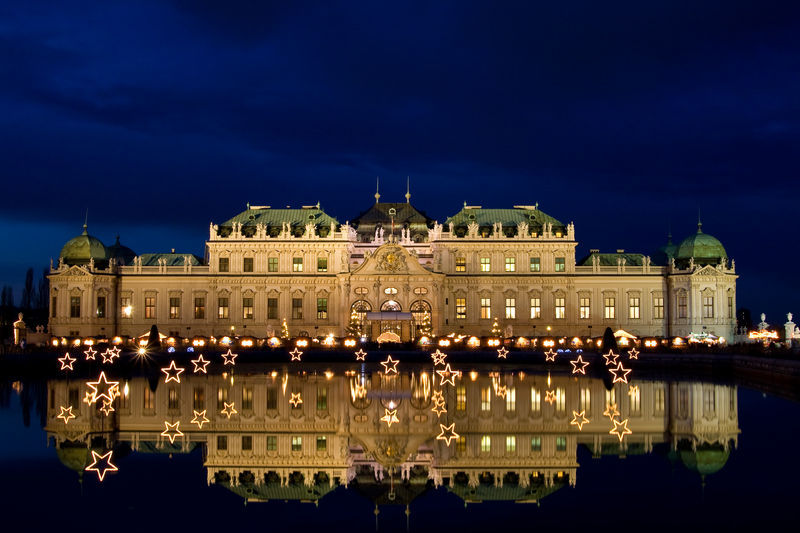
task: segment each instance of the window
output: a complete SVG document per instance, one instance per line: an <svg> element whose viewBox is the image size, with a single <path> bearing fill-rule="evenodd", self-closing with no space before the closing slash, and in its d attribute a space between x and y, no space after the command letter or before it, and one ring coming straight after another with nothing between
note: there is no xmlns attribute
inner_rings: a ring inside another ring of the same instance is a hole
<svg viewBox="0 0 800 533"><path fill-rule="evenodd" d="M465 385L459 384L456 388L456 411L460 411L462 412L466 410L466 389Z"/></svg>
<svg viewBox="0 0 800 533"><path fill-rule="evenodd" d="M683 387L679 389L678 402L678 418L684 419L688 416L689 404L689 392L687 388Z"/></svg>
<svg viewBox="0 0 800 533"><path fill-rule="evenodd" d="M303 311L302 298L292 298L292 319L298 320L303 318Z"/></svg>
<svg viewBox="0 0 800 533"><path fill-rule="evenodd" d="M563 257L556 257L555 260L555 272L565 272L565 258Z"/></svg>
<svg viewBox="0 0 800 533"><path fill-rule="evenodd" d="M617 403L616 400L616 396L615 389L610 389L612 390L606 390L605 393L605 397L606 405L609 405Z"/></svg>
<svg viewBox="0 0 800 533"><path fill-rule="evenodd" d="M97 296L97 303L96 314L97 318L106 318L106 296Z"/></svg>
<svg viewBox="0 0 800 533"><path fill-rule="evenodd" d="M712 387L712 389L705 389L703 392L703 405L704 413L707 415L713 414L715 411L715 391Z"/></svg>
<svg viewBox="0 0 800 533"><path fill-rule="evenodd" d="M604 319L615 319L615 297L605 297L604 300Z"/></svg>
<svg viewBox="0 0 800 533"><path fill-rule="evenodd" d="M506 401L506 412L514 412L516 409L516 396L515 391L516 393L515 387L511 387L507 389L505 401Z"/></svg>
<svg viewBox="0 0 800 533"><path fill-rule="evenodd" d="M556 451L566 451L566 437L564 436L560 436L556 437Z"/></svg>
<svg viewBox="0 0 800 533"><path fill-rule="evenodd" d="M244 258L243 259L243 272L253 272L254 270L254 259L251 257L246 257Z"/></svg>
<svg viewBox="0 0 800 533"><path fill-rule="evenodd" d="M462 455L466 453L466 437L464 436L459 436L456 440L456 453L460 455Z"/></svg>
<svg viewBox="0 0 800 533"><path fill-rule="evenodd" d="M155 318L155 302L156 298L151 296L152 297L145 297L145 318L150 319Z"/></svg>
<svg viewBox="0 0 800 533"><path fill-rule="evenodd" d="M481 316L480 314L481 319L491 319L491 298L481 298Z"/></svg>
<svg viewBox="0 0 800 533"><path fill-rule="evenodd" d="M204 387L195 387L193 390L193 409L197 410L201 410L205 409L204 391Z"/></svg>
<svg viewBox="0 0 800 533"><path fill-rule="evenodd" d="M269 257L268 260L268 272L278 272L278 258L276 257Z"/></svg>
<svg viewBox="0 0 800 533"><path fill-rule="evenodd" d="M456 257L455 260L455 271L458 272L466 272L466 258L464 257Z"/></svg>
<svg viewBox="0 0 800 533"><path fill-rule="evenodd" d="M147 383L144 387L143 398L143 409L150 410L154 409L154 394Z"/></svg>
<svg viewBox="0 0 800 533"><path fill-rule="evenodd" d="M506 435L506 453L515 453L516 451L516 436L512 435L508 435L507 437Z"/></svg>
<svg viewBox="0 0 800 533"><path fill-rule="evenodd" d="M219 272L229 272L229 258L225 257L220 257L218 261L218 268Z"/></svg>
<svg viewBox="0 0 800 533"><path fill-rule="evenodd" d="M417 287L413 289L413 293L416 295L424 295L428 294L428 289L424 287Z"/></svg>
<svg viewBox="0 0 800 533"><path fill-rule="evenodd" d="M253 447L253 439L251 435L243 435L241 438L241 447L242 451L252 451Z"/></svg>
<svg viewBox="0 0 800 533"><path fill-rule="evenodd" d="M80 312L81 296L70 296L70 318L80 318Z"/></svg>
<svg viewBox="0 0 800 533"><path fill-rule="evenodd" d="M641 393L640 388L636 387L638 388L629 389L628 393L630 397L629 406L630 404L630 413L633 415L641 415Z"/></svg>
<svg viewBox="0 0 800 533"><path fill-rule="evenodd" d="M328 259L323 257L321 257L317 259L317 271L323 273L327 272L328 270Z"/></svg>
<svg viewBox="0 0 800 533"><path fill-rule="evenodd" d="M456 315L456 319L466 319L466 298L456 298L455 301Z"/></svg>
<svg viewBox="0 0 800 533"><path fill-rule="evenodd" d="M561 297L557 297L555 300L555 309L554 307L555 315L555 319L565 319L565 298Z"/></svg>
<svg viewBox="0 0 800 533"><path fill-rule="evenodd" d="M271 386L267 388L266 406L267 410L277 410L277 402L278 396L277 392L277 387Z"/></svg>
<svg viewBox="0 0 800 533"><path fill-rule="evenodd" d="M218 319L229 319L229 299L226 297L220 297L218 300Z"/></svg>
<svg viewBox="0 0 800 533"><path fill-rule="evenodd" d="M654 389L654 412L659 414L663 414L665 409L665 389L662 387L658 387Z"/></svg>
<svg viewBox="0 0 800 533"><path fill-rule="evenodd" d="M555 395L556 399L555 404L555 408L557 412L561 412L565 411L566 405L565 406L566 396L565 389L561 387L557 387L555 391Z"/></svg>
<svg viewBox="0 0 800 533"><path fill-rule="evenodd" d="M515 298L505 298L505 319L516 319L516 303Z"/></svg>
<svg viewBox="0 0 800 533"><path fill-rule="evenodd" d="M734 312L733 308L734 308L733 302L733 298L732 296L728 296L727 300L728 310L728 315L729 319L734 317Z"/></svg>
<svg viewBox="0 0 800 533"><path fill-rule="evenodd" d="M541 301L539 297L535 297L530 299L530 319L541 319Z"/></svg>
<svg viewBox="0 0 800 533"><path fill-rule="evenodd" d="M302 451L302 436L292 436L291 439L291 451L296 452Z"/></svg>
<svg viewBox="0 0 800 533"><path fill-rule="evenodd" d="M253 410L253 386L244 386L242 389L242 410Z"/></svg>
<svg viewBox="0 0 800 533"><path fill-rule="evenodd" d="M531 272L541 272L541 265L540 258L538 257L530 257L529 262L530 273Z"/></svg>
<svg viewBox="0 0 800 533"><path fill-rule="evenodd" d="M217 392L217 409L221 411L224 409L224 405L228 400L228 389L223 387L218 387Z"/></svg>
<svg viewBox="0 0 800 533"><path fill-rule="evenodd" d="M242 297L242 312L243 310L242 318L247 320L248 319L253 319L254 315L254 297Z"/></svg>
<svg viewBox="0 0 800 533"><path fill-rule="evenodd" d="M532 437L531 438L531 451L533 451L537 452L541 451L541 436L534 436Z"/></svg>
<svg viewBox="0 0 800 533"><path fill-rule="evenodd" d="M536 388L531 387L531 411L535 413L541 412L541 392Z"/></svg>
<svg viewBox="0 0 800 533"><path fill-rule="evenodd" d="M267 451L276 451L277 449L277 436L273 435L268 435L266 439L266 447Z"/></svg>
<svg viewBox="0 0 800 533"><path fill-rule="evenodd" d="M57 315L57 297L53 296L51 300L51 317L56 317Z"/></svg>
<svg viewBox="0 0 800 533"><path fill-rule="evenodd" d="M205 297L195 297L194 300L194 319L205 319Z"/></svg>
<svg viewBox="0 0 800 533"><path fill-rule="evenodd" d="M481 438L481 452L483 453L487 453L491 451L491 436L489 435L483 435Z"/></svg>
<svg viewBox="0 0 800 533"><path fill-rule="evenodd" d="M169 319L180 319L180 297L169 297Z"/></svg>
<svg viewBox="0 0 800 533"><path fill-rule="evenodd" d="M653 302L653 318L658 319L664 319L664 301L663 297L654 297Z"/></svg>
<svg viewBox="0 0 800 533"><path fill-rule="evenodd" d="M217 449L221 451L226 451L228 447L227 444L227 436L223 435L218 435L217 438Z"/></svg>
<svg viewBox="0 0 800 533"><path fill-rule="evenodd" d="M491 387L483 387L481 390L481 412L487 412L491 410L491 399L492 391Z"/></svg>
<svg viewBox="0 0 800 533"><path fill-rule="evenodd" d="M480 260L480 266L481 272L490 272L491 270L491 262L489 257L481 257Z"/></svg>
<svg viewBox="0 0 800 533"><path fill-rule="evenodd" d="M703 318L714 318L714 296L703 296Z"/></svg>
<svg viewBox="0 0 800 533"><path fill-rule="evenodd" d="M629 297L629 319L640 319L640 297Z"/></svg>
<svg viewBox="0 0 800 533"><path fill-rule="evenodd" d="M328 318L328 298L317 298L317 319L323 320Z"/></svg>
<svg viewBox="0 0 800 533"><path fill-rule="evenodd" d="M321 386L317 388L316 409L320 411L326 411L328 408L328 390L326 386Z"/></svg>
<svg viewBox="0 0 800 533"><path fill-rule="evenodd" d="M358 287L354 289L355 294L362 295L362 296L368 294L369 291L368 288L364 287Z"/></svg>
<svg viewBox="0 0 800 533"><path fill-rule="evenodd" d="M327 451L327 437L325 436L317 436L316 439L316 449L318 452L322 452Z"/></svg>
<svg viewBox="0 0 800 533"><path fill-rule="evenodd" d="M387 295L391 295L389 296L395 295L398 293L398 289L394 287L388 287L384 289L384 293Z"/></svg>
<svg viewBox="0 0 800 533"><path fill-rule="evenodd" d="M277 319L278 315L278 298L267 298L267 319Z"/></svg>
<svg viewBox="0 0 800 533"><path fill-rule="evenodd" d="M506 257L505 260L505 271L508 272L515 272L516 270L516 261L514 257Z"/></svg>
<svg viewBox="0 0 800 533"><path fill-rule="evenodd" d="M580 390L580 409L588 414L591 410L591 388L585 387Z"/></svg>
<svg viewBox="0 0 800 533"><path fill-rule="evenodd" d="M590 319L590 298L586 297L581 297L579 301L580 305L579 306L579 313L580 319Z"/></svg>
<svg viewBox="0 0 800 533"><path fill-rule="evenodd" d="M127 296L120 298L120 304L121 316L124 318L130 318L132 315L132 311L131 298ZM55 308L55 296L54 298L53 308Z"/></svg>
<svg viewBox="0 0 800 533"><path fill-rule="evenodd" d="M678 296L678 318L687 318L687 314L688 300L686 294L682 294Z"/></svg>
<svg viewBox="0 0 800 533"><path fill-rule="evenodd" d="M296 257L292 259L292 271L295 272L303 272L303 258L301 257Z"/></svg>

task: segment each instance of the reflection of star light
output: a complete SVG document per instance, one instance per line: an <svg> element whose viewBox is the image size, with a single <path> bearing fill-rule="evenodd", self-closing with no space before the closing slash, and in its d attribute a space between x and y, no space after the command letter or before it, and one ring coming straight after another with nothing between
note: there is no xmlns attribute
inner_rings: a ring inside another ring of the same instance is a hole
<svg viewBox="0 0 800 533"><path fill-rule="evenodd" d="M61 366L60 370L73 370L73 364L77 359L71 357L68 352L61 358L57 359Z"/></svg>
<svg viewBox="0 0 800 533"><path fill-rule="evenodd" d="M210 420L206 416L206 410L201 411L193 410L194 417L191 421L191 423L197 424L199 429L202 429L202 426Z"/></svg>
<svg viewBox="0 0 800 533"><path fill-rule="evenodd" d="M582 430L582 425L589 423L589 419L585 417L585 410L580 411L582 412L573 411L573 416L574 414L573 420L569 423L578 427L579 431Z"/></svg>
<svg viewBox="0 0 800 533"><path fill-rule="evenodd" d="M303 355L303 351L299 350L296 346L295 349L289 352L291 356L291 361L301 361L301 356Z"/></svg>
<svg viewBox="0 0 800 533"><path fill-rule="evenodd" d="M86 385L91 389L92 395L92 403L100 399L105 399L112 402L118 392L119 381L108 381L104 373L102 370L97 381L93 382L87 382ZM103 392L101 393L99 388L102 384Z"/></svg>
<svg viewBox="0 0 800 533"><path fill-rule="evenodd" d="M614 424L614 428L609 431L609 434L617 435L621 443L625 435L632 434L632 431L627 427L628 419L625 419L621 421L615 419L611 419Z"/></svg>
<svg viewBox="0 0 800 533"><path fill-rule="evenodd" d="M577 359L573 361L570 361L570 363L573 367L572 374L577 374L579 373L585 375L585 369L589 364L589 362L582 359L582 356L579 355Z"/></svg>
<svg viewBox="0 0 800 533"><path fill-rule="evenodd" d="M238 354L232 353L231 349L228 349L226 353L221 355L223 356L224 361L224 365L228 365L233 366L235 365L235 360L238 356Z"/></svg>
<svg viewBox="0 0 800 533"><path fill-rule="evenodd" d="M390 410L386 407L384 416L380 418L380 421L386 422L389 428L394 423L399 422L399 419L396 414L398 409Z"/></svg>
<svg viewBox="0 0 800 533"><path fill-rule="evenodd" d="M547 390L545 394L545 402L552 404L556 402L556 394L554 390Z"/></svg>
<svg viewBox="0 0 800 533"><path fill-rule="evenodd" d="M224 415L229 419L230 419L232 415L237 414L238 412L235 408L235 402L227 403L229 402L224 402L224 409L220 412Z"/></svg>
<svg viewBox="0 0 800 533"><path fill-rule="evenodd" d="M74 407L70 406L66 407L60 406L61 413L56 417L63 420L66 426L70 419L76 418L76 415L72 413Z"/></svg>
<svg viewBox="0 0 800 533"><path fill-rule="evenodd" d="M435 413L437 414L437 418L441 416L443 414L447 412L447 410L444 403L435 403L431 410Z"/></svg>
<svg viewBox="0 0 800 533"><path fill-rule="evenodd" d="M165 383L169 383L170 381L174 381L177 383L181 382L180 378L180 374L184 372L186 369L177 367L175 362L176 361L172 360L169 366L161 369L161 370L165 375Z"/></svg>
<svg viewBox="0 0 800 533"><path fill-rule="evenodd" d="M498 354L498 358L501 358L506 359L509 352L505 347L502 347L497 350Z"/></svg>
<svg viewBox="0 0 800 533"><path fill-rule="evenodd" d="M639 351L634 348L632 348L628 351L628 355L629 359L638 359L638 357Z"/></svg>
<svg viewBox="0 0 800 533"><path fill-rule="evenodd" d="M115 412L115 408L113 406L112 402L103 399L102 406L99 410L104 413L105 416L109 416L111 412Z"/></svg>
<svg viewBox="0 0 800 533"><path fill-rule="evenodd" d="M161 432L161 436L165 437L169 439L171 444L174 444L175 439L178 437L181 437L185 434L179 430L180 421L171 424L165 420L165 430Z"/></svg>
<svg viewBox="0 0 800 533"><path fill-rule="evenodd" d="M98 351L94 350L90 345L83 353L84 353L86 361L87 360L95 360L96 355Z"/></svg>
<svg viewBox="0 0 800 533"><path fill-rule="evenodd" d="M546 354L545 355L546 361L555 362L555 360L557 353L555 350L551 349L544 353Z"/></svg>
<svg viewBox="0 0 800 533"><path fill-rule="evenodd" d="M454 430L455 423L453 423L448 426L440 423L441 433L435 438L438 440L444 440L448 447L453 439L457 439L460 437Z"/></svg>
<svg viewBox="0 0 800 533"><path fill-rule="evenodd" d="M436 372L440 377L440 385L451 384L449 385L454 386L454 380L456 373L452 371L449 363L448 362L443 370L437 370Z"/></svg>
<svg viewBox="0 0 800 533"><path fill-rule="evenodd" d="M608 366L612 365L617 364L617 359L619 355L614 353L613 350L609 350L608 354L603 354L603 358L605 359L605 364Z"/></svg>
<svg viewBox="0 0 800 533"><path fill-rule="evenodd" d="M381 362L380 364L383 365L385 374L397 373L397 365L399 362L399 360L393 360L390 354L386 361Z"/></svg>
<svg viewBox="0 0 800 533"><path fill-rule="evenodd" d="M622 363L618 363L617 367L608 371L615 376L613 380L613 383L621 382L625 383L629 382L627 376L631 371L631 369L625 369L622 365Z"/></svg>
<svg viewBox="0 0 800 533"><path fill-rule="evenodd" d="M431 400L436 404L444 403L445 401L444 399L442 390L432 390Z"/></svg>
<svg viewBox="0 0 800 533"><path fill-rule="evenodd" d="M300 392L296 393L292 392L291 395L289 402L295 408L296 408L301 404L303 403L302 397Z"/></svg>
<svg viewBox="0 0 800 533"><path fill-rule="evenodd" d="M608 417L612 420L620 414L616 403L609 403L603 413L604 416Z"/></svg>
<svg viewBox="0 0 800 533"><path fill-rule="evenodd" d="M503 385L502 386L498 386L496 390L496 396L501 397L499 398L505 399L507 395L508 391L508 390L507 386Z"/></svg>
<svg viewBox="0 0 800 533"><path fill-rule="evenodd" d="M639 387L636 385L632 385L629 387L628 394L632 397L638 394L639 392Z"/></svg>
<svg viewBox="0 0 800 533"><path fill-rule="evenodd" d="M357 361L365 361L365 358L367 354L367 352L362 349L360 349L354 353Z"/></svg>
<svg viewBox="0 0 800 533"><path fill-rule="evenodd" d="M436 351L431 354L435 367L436 366L443 364L447 356L446 354L437 349Z"/></svg>
<svg viewBox="0 0 800 533"><path fill-rule="evenodd" d="M99 479L102 483L107 472L114 472L119 470L111 461L112 455L112 450L102 455L93 450L91 451L93 462L85 468L85 471L93 471L97 473Z"/></svg>
<svg viewBox="0 0 800 533"><path fill-rule="evenodd" d="M114 359L119 357L119 353L114 349L108 348L101 354L102 358L102 363L105 364L113 363Z"/></svg>
<svg viewBox="0 0 800 533"><path fill-rule="evenodd" d="M194 360L190 360L194 367L193 373L202 373L207 374L207 370L206 368L210 362L204 359L201 353L198 358Z"/></svg>

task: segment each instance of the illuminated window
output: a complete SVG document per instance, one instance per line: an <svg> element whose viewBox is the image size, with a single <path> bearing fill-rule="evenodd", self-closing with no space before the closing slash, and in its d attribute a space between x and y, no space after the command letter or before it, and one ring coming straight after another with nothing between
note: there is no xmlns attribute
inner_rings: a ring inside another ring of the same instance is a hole
<svg viewBox="0 0 800 533"><path fill-rule="evenodd" d="M728 296L727 300L728 304L728 317L733 319L734 315L734 309L733 298L732 296Z"/></svg>
<svg viewBox="0 0 800 533"><path fill-rule="evenodd" d="M150 319L155 318L155 301L156 301L155 297L145 297L145 318Z"/></svg>
<svg viewBox="0 0 800 533"><path fill-rule="evenodd" d="M605 297L604 300L604 319L615 319L615 297Z"/></svg>
<svg viewBox="0 0 800 533"><path fill-rule="evenodd" d="M505 298L505 319L516 319L516 302L515 298Z"/></svg>
<svg viewBox="0 0 800 533"><path fill-rule="evenodd" d="M516 270L516 261L514 257L506 257L505 260L505 271L508 272L515 272Z"/></svg>
<svg viewBox="0 0 800 533"><path fill-rule="evenodd" d="M384 289L384 293L387 295L395 295L398 293L398 289L394 287L388 287Z"/></svg>
<svg viewBox="0 0 800 533"><path fill-rule="evenodd" d="M180 408L180 403L179 392L177 388L173 386L168 389L168 410L176 410Z"/></svg>
<svg viewBox="0 0 800 533"><path fill-rule="evenodd" d="M508 435L507 437L506 435L506 453L515 453L516 451L516 436L512 435Z"/></svg>
<svg viewBox="0 0 800 533"><path fill-rule="evenodd" d="M243 435L241 438L241 447L242 451L252 451L253 447L253 439L251 435Z"/></svg>
<svg viewBox="0 0 800 533"><path fill-rule="evenodd" d="M226 451L228 447L227 436L225 435L218 435L217 438L217 449L221 451Z"/></svg>
<svg viewBox="0 0 800 533"><path fill-rule="evenodd" d="M169 297L169 319L180 319L180 297Z"/></svg>
<svg viewBox="0 0 800 533"><path fill-rule="evenodd" d="M154 392L150 389L149 385L145 384L143 394L143 409L150 410L154 409Z"/></svg>
<svg viewBox="0 0 800 533"><path fill-rule="evenodd" d="M605 397L606 405L615 404L616 402L616 398L615 389L610 389L612 390L606 390L605 393Z"/></svg>
<svg viewBox="0 0 800 533"><path fill-rule="evenodd" d="M506 412L514 412L516 409L516 400L515 387L511 387L507 389L505 401L506 405Z"/></svg>
<svg viewBox="0 0 800 533"><path fill-rule="evenodd" d="M205 297L195 297L194 300L194 319L205 319Z"/></svg>
<svg viewBox="0 0 800 533"><path fill-rule="evenodd" d="M531 437L531 451L537 452L541 451L541 436L535 436Z"/></svg>
<svg viewBox="0 0 800 533"><path fill-rule="evenodd" d="M242 318L246 320L253 319L254 315L254 298L250 297L242 297L242 307L243 313Z"/></svg>
<svg viewBox="0 0 800 533"><path fill-rule="evenodd" d="M641 391L639 387L629 390L629 394L630 400L629 402L631 415L641 415Z"/></svg>
<svg viewBox="0 0 800 533"><path fill-rule="evenodd" d="M193 409L197 410L201 410L205 409L204 388L202 387L195 387L193 390Z"/></svg>
<svg viewBox="0 0 800 533"><path fill-rule="evenodd" d="M127 296L120 297L120 302L121 316L124 318L130 318L132 315L132 309L131 298Z"/></svg>
<svg viewBox="0 0 800 533"><path fill-rule="evenodd" d="M704 296L703 299L703 318L714 318L714 296Z"/></svg>
<svg viewBox="0 0 800 533"><path fill-rule="evenodd" d="M276 451L277 449L277 436L273 435L268 435L266 438L266 447L267 451Z"/></svg>
<svg viewBox="0 0 800 533"><path fill-rule="evenodd" d="M318 452L322 452L327 451L327 437L325 436L317 436L316 439L316 449Z"/></svg>
<svg viewBox="0 0 800 533"><path fill-rule="evenodd" d="M581 297L580 302L579 311L581 319L590 319L590 298L586 297Z"/></svg>
<svg viewBox="0 0 800 533"><path fill-rule="evenodd" d="M229 319L229 299L226 297L220 297L218 300L218 319Z"/></svg>
<svg viewBox="0 0 800 533"><path fill-rule="evenodd" d="M302 436L292 436L291 439L291 451L296 452L294 451L300 452L298 451L302 451Z"/></svg>
<svg viewBox="0 0 800 533"><path fill-rule="evenodd" d="M566 437L564 436L560 436L556 437L556 451L566 451Z"/></svg>
<svg viewBox="0 0 800 533"><path fill-rule="evenodd" d="M466 319L466 298L455 298L456 316L457 319Z"/></svg>
<svg viewBox="0 0 800 533"><path fill-rule="evenodd" d="M96 314L97 318L105 318L106 314L106 296L98 296L97 301Z"/></svg>
<svg viewBox="0 0 800 533"><path fill-rule="evenodd" d="M678 295L678 318L687 318L688 299L685 294Z"/></svg>
<svg viewBox="0 0 800 533"><path fill-rule="evenodd" d="M303 258L301 257L296 257L292 259L292 271L295 272L303 272Z"/></svg>
<svg viewBox="0 0 800 533"><path fill-rule="evenodd" d="M489 257L482 257L481 256L480 261L481 272L490 272L491 270L491 262Z"/></svg>
<svg viewBox="0 0 800 533"><path fill-rule="evenodd" d="M328 270L328 259L323 257L321 257L317 259L317 271L323 273L327 272Z"/></svg>
<svg viewBox="0 0 800 533"><path fill-rule="evenodd" d="M243 272L253 272L254 270L254 259L251 257L246 257L244 258L243 259Z"/></svg>
<svg viewBox="0 0 800 533"><path fill-rule="evenodd" d="M565 319L565 298L561 297L557 297L555 300L555 306L554 310L556 319Z"/></svg>
<svg viewBox="0 0 800 533"><path fill-rule="evenodd" d="M324 320L328 318L328 298L317 298L317 319Z"/></svg>
<svg viewBox="0 0 800 533"><path fill-rule="evenodd" d="M589 387L585 387L580 390L580 409L588 414L591 410L591 391Z"/></svg>
<svg viewBox="0 0 800 533"><path fill-rule="evenodd" d="M483 453L487 453L491 451L491 436L489 435L483 435L481 438L481 452Z"/></svg>
<svg viewBox="0 0 800 533"><path fill-rule="evenodd" d="M414 288L413 293L416 295L424 295L428 294L428 289L424 287L418 287Z"/></svg>
<svg viewBox="0 0 800 533"><path fill-rule="evenodd" d="M531 272L541 272L541 265L540 258L538 257L530 257L529 263L530 271Z"/></svg>
<svg viewBox="0 0 800 533"><path fill-rule="evenodd" d="M326 386L319 386L317 389L316 405L316 409L320 411L326 411L328 408L328 390Z"/></svg>
<svg viewBox="0 0 800 533"><path fill-rule="evenodd" d="M268 272L278 272L278 258L276 257L269 257L268 260Z"/></svg>
<svg viewBox="0 0 800 533"><path fill-rule="evenodd" d="M466 270L466 258L464 257L456 257L455 262L455 271L458 272L465 272Z"/></svg>
<svg viewBox="0 0 800 533"><path fill-rule="evenodd" d="M456 388L456 411L462 411L462 412L466 410L466 389L465 385L459 384Z"/></svg>
<svg viewBox="0 0 800 533"><path fill-rule="evenodd" d="M278 298L267 298L267 319L273 319L273 320L278 318Z"/></svg>
<svg viewBox="0 0 800 533"><path fill-rule="evenodd" d="M229 258L225 257L220 257L218 260L218 268L219 272L229 272Z"/></svg>
<svg viewBox="0 0 800 533"><path fill-rule="evenodd" d="M555 272L565 272L565 258L563 257L556 257L555 260Z"/></svg>
<svg viewBox="0 0 800 533"><path fill-rule="evenodd" d="M655 319L664 319L664 301L663 297L654 297L653 302L653 311Z"/></svg>
<svg viewBox="0 0 800 533"><path fill-rule="evenodd" d="M224 405L228 400L228 388L219 386L217 390L217 408L220 412L224 409Z"/></svg>
<svg viewBox="0 0 800 533"><path fill-rule="evenodd" d="M486 386L481 389L481 412L489 412L491 409L491 401L492 391L491 387Z"/></svg>
<svg viewBox="0 0 800 533"><path fill-rule="evenodd" d="M531 411L535 413L541 412L541 392L536 388L531 387Z"/></svg>
<svg viewBox="0 0 800 533"><path fill-rule="evenodd" d="M557 412L564 412L566 408L566 396L565 389L561 387L557 387L555 391L555 397L556 399L555 404L555 408Z"/></svg>
<svg viewBox="0 0 800 533"><path fill-rule="evenodd" d="M654 412L658 414L663 414L665 409L665 391L663 387L658 387L654 389Z"/></svg>
<svg viewBox="0 0 800 533"><path fill-rule="evenodd" d="M368 288L364 287L358 287L354 289L354 292L359 295L364 295L368 294L369 291Z"/></svg>
<svg viewBox="0 0 800 533"><path fill-rule="evenodd" d="M253 386L246 386L242 388L242 410L253 410Z"/></svg>
<svg viewBox="0 0 800 533"><path fill-rule="evenodd" d="M541 302L540 298L536 297L530 299L530 319L541 319Z"/></svg>
<svg viewBox="0 0 800 533"><path fill-rule="evenodd" d="M80 296L71 296L70 299L70 318L80 318L80 306L81 300Z"/></svg>
<svg viewBox="0 0 800 533"><path fill-rule="evenodd" d="M711 389L705 389L703 392L703 405L704 413L707 415L715 414L714 413L716 409L716 404L715 400L716 398L715 391L712 387Z"/></svg>
<svg viewBox="0 0 800 533"><path fill-rule="evenodd" d="M303 318L303 305L302 298L292 298L292 312L291 316L293 320L298 320Z"/></svg>
<svg viewBox="0 0 800 533"><path fill-rule="evenodd" d="M466 437L464 436L459 436L456 440L456 453L458 454L462 454L466 453Z"/></svg>
<svg viewBox="0 0 800 533"><path fill-rule="evenodd" d="M481 298L481 319L491 319L491 298Z"/></svg>
<svg viewBox="0 0 800 533"><path fill-rule="evenodd" d="M629 319L640 319L640 297L629 297Z"/></svg>

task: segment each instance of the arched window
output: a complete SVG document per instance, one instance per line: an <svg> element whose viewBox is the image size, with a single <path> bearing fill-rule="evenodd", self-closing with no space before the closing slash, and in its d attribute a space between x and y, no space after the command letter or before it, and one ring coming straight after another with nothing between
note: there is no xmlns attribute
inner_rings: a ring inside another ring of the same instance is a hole
<svg viewBox="0 0 800 533"><path fill-rule="evenodd" d="M358 300L352 304L351 309L351 314L354 310L358 315L358 319L362 324L366 318L366 313L372 310L371 304L365 300Z"/></svg>
<svg viewBox="0 0 800 533"><path fill-rule="evenodd" d="M418 328L423 322L423 320L426 313L430 316L431 310L431 305L427 301L421 300L417 300L411 304L410 310L412 315L413 322Z"/></svg>
<svg viewBox="0 0 800 533"><path fill-rule="evenodd" d="M396 311L398 312L402 310L401 305L397 301L393 300L386 300L381 306L381 311Z"/></svg>

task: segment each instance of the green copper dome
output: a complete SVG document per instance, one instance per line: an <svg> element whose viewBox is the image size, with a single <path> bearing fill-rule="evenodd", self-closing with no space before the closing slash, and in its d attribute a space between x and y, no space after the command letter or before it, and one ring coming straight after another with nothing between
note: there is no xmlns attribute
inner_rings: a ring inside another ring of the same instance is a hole
<svg viewBox="0 0 800 533"><path fill-rule="evenodd" d="M653 264L660 265L668 265L671 259L675 257L679 246L672 242L672 236L669 232L667 243L659 248L653 255L652 258Z"/></svg>
<svg viewBox="0 0 800 533"><path fill-rule="evenodd" d="M120 265L128 265L132 264L136 254L133 250L121 244L119 235L117 235L115 243L110 247L108 249L109 258L115 258Z"/></svg>
<svg viewBox="0 0 800 533"><path fill-rule="evenodd" d="M698 223L698 228L697 233L684 239L678 247L675 256L676 261L680 260L684 262L693 257L696 264L704 264L717 265L728 258L725 249L719 240L708 234L702 233L702 223Z"/></svg>
<svg viewBox="0 0 800 533"><path fill-rule="evenodd" d="M73 238L66 243L62 249L59 256L68 265L88 264L92 258L96 262L104 262L108 260L109 256L108 250L100 240L88 234L87 225L84 224L82 234Z"/></svg>
<svg viewBox="0 0 800 533"><path fill-rule="evenodd" d="M702 475L707 475L715 473L722 469L726 463L729 457L729 450L723 446L718 444L704 444L699 446L694 451L690 450L680 451L680 458L684 465L690 470L695 471Z"/></svg>
<svg viewBox="0 0 800 533"><path fill-rule="evenodd" d="M80 442L66 441L56 450L58 458L63 465L72 470L81 473L86 465L89 464L90 449L85 444Z"/></svg>

